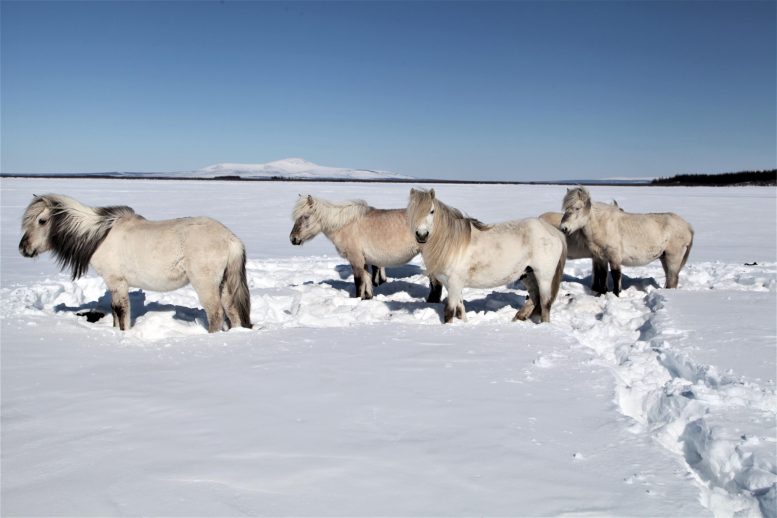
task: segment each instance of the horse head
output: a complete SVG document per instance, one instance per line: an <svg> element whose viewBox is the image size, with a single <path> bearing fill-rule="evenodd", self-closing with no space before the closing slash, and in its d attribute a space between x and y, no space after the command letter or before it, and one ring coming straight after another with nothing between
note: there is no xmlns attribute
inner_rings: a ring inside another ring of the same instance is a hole
<svg viewBox="0 0 777 518"><path fill-rule="evenodd" d="M587 223L590 213L592 204L590 194L585 187L580 186L572 189L568 189L563 201L562 208L563 214L559 228L566 234L569 235L583 227Z"/></svg>
<svg viewBox="0 0 777 518"><path fill-rule="evenodd" d="M321 226L316 215L315 210L316 200L310 195L300 195L293 210L292 216L294 224L289 237L292 245L300 245L316 236L321 230Z"/></svg>
<svg viewBox="0 0 777 518"><path fill-rule="evenodd" d="M428 191L411 189L410 196L410 200L406 212L411 231L413 234L417 243L422 244L427 242L430 235L433 231L435 216L435 193L434 188Z"/></svg>
<svg viewBox="0 0 777 518"><path fill-rule="evenodd" d="M23 235L19 244L19 250L22 255L26 257L34 257L41 253L48 251L51 247L49 239L53 209L51 202L47 196L34 196L33 200L26 209L22 219L22 229Z"/></svg>

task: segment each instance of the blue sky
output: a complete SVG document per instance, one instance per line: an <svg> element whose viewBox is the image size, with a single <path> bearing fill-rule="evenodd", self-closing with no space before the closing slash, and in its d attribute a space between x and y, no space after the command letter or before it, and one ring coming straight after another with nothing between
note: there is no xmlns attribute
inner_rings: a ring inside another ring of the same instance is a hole
<svg viewBox="0 0 777 518"><path fill-rule="evenodd" d="M283 3L259 2L0 2L0 148L2 173L189 170L220 162L258 163L298 156L324 165L380 169L424 178L534 180L656 176L693 172L716 172L777 167L777 27L777 2L405 2Z"/></svg>

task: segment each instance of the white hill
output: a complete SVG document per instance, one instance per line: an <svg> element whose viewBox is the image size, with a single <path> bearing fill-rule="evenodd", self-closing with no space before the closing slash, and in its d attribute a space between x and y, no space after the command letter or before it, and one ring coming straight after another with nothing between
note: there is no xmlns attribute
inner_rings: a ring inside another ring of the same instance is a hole
<svg viewBox="0 0 777 518"><path fill-rule="evenodd" d="M411 179L412 177L390 172L359 169L331 167L319 165L301 158L289 158L262 164L221 163L208 166L195 171L179 174L187 176L209 177L226 176L238 176L246 178L268 178L272 177L289 178L368 180L391 179Z"/></svg>

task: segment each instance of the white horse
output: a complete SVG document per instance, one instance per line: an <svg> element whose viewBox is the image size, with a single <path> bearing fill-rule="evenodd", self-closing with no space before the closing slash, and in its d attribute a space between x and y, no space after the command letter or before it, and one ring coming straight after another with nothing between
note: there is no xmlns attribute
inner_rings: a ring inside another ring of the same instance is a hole
<svg viewBox="0 0 777 518"><path fill-rule="evenodd" d="M129 288L134 287L156 291L171 291L191 283L207 314L209 332L220 331L226 314L229 325L250 328L250 296L246 279L244 245L234 234L220 223L207 217L185 218L161 221L148 221L126 206L90 207L64 195L50 194L35 197L25 211L22 223L23 236L19 245L20 253L29 258L50 250L63 269L71 269L74 280L86 273L90 265L102 276L112 296L113 326L126 331L130 326Z"/></svg>
<svg viewBox="0 0 777 518"><path fill-rule="evenodd" d="M539 311L542 322L549 322L551 305L557 295L566 259L566 240L559 230L539 218L530 218L489 225L464 216L461 212L436 199L434 189L423 191L411 189L407 213L407 218L416 240L420 245L428 275L435 277L448 289L448 296L444 312L444 322L451 322L454 316L466 321L466 316L462 299L463 287L491 288L522 279L528 290L530 301L514 317L522 321Z"/></svg>
<svg viewBox="0 0 777 518"><path fill-rule="evenodd" d="M660 258L666 277L665 288L677 288L679 273L687 261L692 246L694 233L692 227L685 220L673 213L632 214L611 206L592 202L589 191L582 186L567 190L563 203L564 214L559 228L568 235L578 231L582 233L585 243L595 261L602 261L609 264L613 283L613 291L617 296L621 290L621 266L642 266Z"/></svg>
<svg viewBox="0 0 777 518"><path fill-rule="evenodd" d="M337 204L310 195L300 196L294 207L292 216L294 223L289 239L293 245L301 245L322 232L334 244L339 254L350 262L353 272L356 289L354 296L367 300L373 297L373 284L378 285L386 279L384 267L401 265L408 262L419 253L419 248L409 230L404 209L375 209L362 200L358 200ZM430 278L430 291L427 302L440 302L442 286ZM368 264L373 266L373 283L368 278Z"/></svg>

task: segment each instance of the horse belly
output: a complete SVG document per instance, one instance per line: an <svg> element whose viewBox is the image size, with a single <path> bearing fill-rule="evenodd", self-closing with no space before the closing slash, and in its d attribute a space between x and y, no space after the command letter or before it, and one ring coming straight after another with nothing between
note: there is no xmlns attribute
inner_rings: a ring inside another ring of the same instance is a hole
<svg viewBox="0 0 777 518"><path fill-rule="evenodd" d="M382 267L400 266L407 263L418 253L415 247L402 246L394 248L387 246L376 246L371 243L363 247L363 252L367 263Z"/></svg>
<svg viewBox="0 0 777 518"><path fill-rule="evenodd" d="M183 272L176 275L158 275L146 273L127 276L128 284L132 287L153 291L159 291L163 292L175 290L185 286L189 283L189 279Z"/></svg>
<svg viewBox="0 0 777 518"><path fill-rule="evenodd" d="M517 264L511 258L498 254L484 254L474 257L472 257L467 269L467 286L475 288L491 288L508 284L518 279L522 274L525 269L525 265Z"/></svg>

